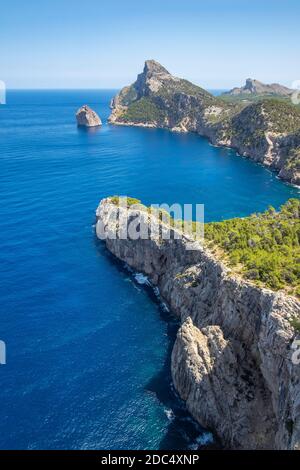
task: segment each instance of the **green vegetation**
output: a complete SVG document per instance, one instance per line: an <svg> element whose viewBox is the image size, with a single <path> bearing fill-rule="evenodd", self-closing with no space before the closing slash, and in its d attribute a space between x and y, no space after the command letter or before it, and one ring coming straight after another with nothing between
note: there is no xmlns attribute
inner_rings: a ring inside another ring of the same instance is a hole
<svg viewBox="0 0 300 470"><path fill-rule="evenodd" d="M287 169L296 170L300 170L300 147L299 147L292 149L289 154L289 158L287 162L286 167Z"/></svg>
<svg viewBox="0 0 300 470"><path fill-rule="evenodd" d="M272 94L255 94L245 93L243 94L234 95L224 94L220 95L219 98L228 103L235 103L243 101L246 102L251 103L269 99L272 100L276 100L283 101L287 102L291 100L289 96L288 97L280 95Z"/></svg>
<svg viewBox="0 0 300 470"><path fill-rule="evenodd" d="M205 239L210 247L219 247L226 256L230 265L248 279L276 290L286 288L290 293L300 296L300 201L296 199L291 199L277 212L271 207L265 213L253 215L249 217L232 219L221 222L205 224Z"/></svg>
<svg viewBox="0 0 300 470"><path fill-rule="evenodd" d="M132 206L133 205L142 205L140 200L139 200L135 198L127 197L127 206L128 208ZM119 205L120 205L122 200L124 200L124 198L119 196L111 196L113 197L109 197L110 202L118 206Z"/></svg>
<svg viewBox="0 0 300 470"><path fill-rule="evenodd" d="M154 124L159 126L164 124L166 115L175 123L180 119L180 114L178 104L181 95L190 96L193 100L193 104L190 108L190 115L196 115L200 113L203 107L215 104L220 107L231 106L226 105L223 101L216 98L208 92L200 87L184 79L166 80L163 85L154 93L137 99L137 92L135 88L135 84L122 90L120 94L121 102L128 108L122 113L121 120L124 122L130 122Z"/></svg>
<svg viewBox="0 0 300 470"><path fill-rule="evenodd" d="M267 151L267 142L265 136L265 132L272 132L280 134L292 134L300 130L300 109L287 102L270 99L248 105L239 113L234 116L228 124L224 131L226 136L235 138L238 142L246 147L260 151Z"/></svg>
<svg viewBox="0 0 300 470"><path fill-rule="evenodd" d="M202 88L184 79L180 79L175 81L170 81L163 89L161 88L158 92L158 94L162 94L163 90L168 91L168 89L170 93L183 93L192 96L196 97L200 97L212 102L216 100L214 96Z"/></svg>
<svg viewBox="0 0 300 470"><path fill-rule="evenodd" d="M235 95L222 94L218 98L226 103L243 103L248 106L249 104L267 100L280 101L293 106L300 109L300 105L293 104L290 96L285 96L273 94L243 94Z"/></svg>
<svg viewBox="0 0 300 470"><path fill-rule="evenodd" d="M279 101L275 99L265 100L262 102L264 114L265 112L270 119L272 124L272 131L282 133L287 133L296 132L300 127L300 109L296 107L289 101Z"/></svg>
<svg viewBox="0 0 300 470"><path fill-rule="evenodd" d="M156 123L162 121L164 117L164 113L150 97L142 97L142 98L130 104L127 109L122 116L122 121L127 122Z"/></svg>
<svg viewBox="0 0 300 470"><path fill-rule="evenodd" d="M174 83L173 87L178 91L194 96L200 95L202 96L204 95L208 97L212 97L209 92L208 92L202 88L184 79L180 79L179 81L175 82Z"/></svg>
<svg viewBox="0 0 300 470"><path fill-rule="evenodd" d="M298 332L300 333L300 319L296 317L293 317L290 321L291 326Z"/></svg>
<svg viewBox="0 0 300 470"><path fill-rule="evenodd" d="M235 272L261 286L265 286L275 290L284 289L290 294L300 297L300 199L290 199L277 211L271 206L266 212L255 214L245 218L236 218L218 222L205 223L205 243L222 261L230 265ZM133 198L127 198L127 208L135 205L137 209L151 211L155 215L155 210L142 204L140 200ZM180 230L183 228L183 221L170 218L170 225ZM157 216L162 220L163 215L170 215L163 210L157 208ZM114 196L109 199L114 204L118 205L120 201L119 196ZM192 222L191 227L191 232L195 231L196 223ZM293 326L300 329L300 321Z"/></svg>
<svg viewBox="0 0 300 470"><path fill-rule="evenodd" d="M288 102L279 101L274 99L272 100L265 100L249 106L245 108L244 113L248 122L248 126L256 125L256 127L262 126L262 130L272 130L273 132L286 133L296 132L300 127L300 110Z"/></svg>
<svg viewBox="0 0 300 470"><path fill-rule="evenodd" d="M125 106L127 106L131 103L137 99L137 92L135 88L131 85L132 86L125 87L122 89L119 96L121 104Z"/></svg>

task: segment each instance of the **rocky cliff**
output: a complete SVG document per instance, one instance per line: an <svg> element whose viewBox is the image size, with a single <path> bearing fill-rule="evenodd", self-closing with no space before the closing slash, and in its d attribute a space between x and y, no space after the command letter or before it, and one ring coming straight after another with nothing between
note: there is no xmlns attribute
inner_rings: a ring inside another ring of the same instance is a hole
<svg viewBox="0 0 300 470"><path fill-rule="evenodd" d="M76 116L78 126L85 127L97 127L102 125L101 119L100 118L95 111L90 108L89 106L85 105L84 105L77 111Z"/></svg>
<svg viewBox="0 0 300 470"><path fill-rule="evenodd" d="M300 131L300 109L286 101L270 100L266 99L247 105L241 103L231 103L215 96L186 80L175 77L153 59L145 62L143 73L139 74L136 81L130 86L124 87L111 103L112 111L109 121L114 124L165 128L179 132L195 132L210 139L213 144L235 148L241 154L262 163L279 172L279 176L286 180L295 184L300 184L300 149L298 135Z"/></svg>
<svg viewBox="0 0 300 470"><path fill-rule="evenodd" d="M196 242L190 251L190 238L173 230L171 240L163 240L157 236L150 239L112 238L116 228L125 230L132 221L139 226L147 226L150 233L162 227L157 218L134 206L128 209L116 207L109 198L101 202L97 210L97 235L105 239L107 247L115 256L136 270L145 273L153 284L159 287L161 295L181 322L172 354L172 375L175 387L193 417L202 425L215 431L226 446L236 449L300 449L300 365L293 364L291 347L296 335L290 321L295 315L300 315L300 304L295 298L258 287L237 277L208 250Z"/></svg>

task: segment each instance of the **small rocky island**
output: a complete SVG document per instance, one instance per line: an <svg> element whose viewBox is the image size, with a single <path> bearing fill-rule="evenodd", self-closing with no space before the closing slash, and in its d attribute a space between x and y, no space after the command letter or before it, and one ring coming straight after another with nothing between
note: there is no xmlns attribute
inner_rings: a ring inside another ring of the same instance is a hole
<svg viewBox="0 0 300 470"><path fill-rule="evenodd" d="M163 226L158 216L150 215L148 208L134 201L127 207L119 207L115 197L102 200L97 211L97 235L104 233L108 250L132 268L147 275L153 286L157 286L162 297L181 322L172 353L172 375L174 386L191 414L202 426L215 431L226 447L237 449L300 449L300 366L292 357L295 339L299 340L299 319L297 329L292 319L300 317L300 301L288 292L271 290L233 272L210 246L196 242L193 250L189 249L189 236L175 236L179 229L174 227L172 239L162 241L156 236L151 239L133 239L121 237L109 237L109 233L115 234L116 227L122 231L132 222L148 227L149 232L159 233L156 225ZM279 213L267 212L259 217L256 225L253 218L240 219L239 223L256 232L261 239L267 241L260 229L262 225L269 235L278 236L278 227L282 226L283 235L290 226L294 234L299 226L299 200L289 200ZM218 242L222 226L226 237L228 223L236 227L236 220L209 224L208 230ZM297 257L297 250L292 241L286 240L287 248L291 247Z"/></svg>
<svg viewBox="0 0 300 470"><path fill-rule="evenodd" d="M102 121L101 120L97 113L88 106L84 105L76 112L77 125L81 127L97 127L102 125Z"/></svg>
<svg viewBox="0 0 300 470"><path fill-rule="evenodd" d="M186 80L173 76L161 65L153 60L147 60L143 70L132 85L124 87L114 98L111 103L112 111L109 121L114 124L123 125L164 128L179 132L194 132L209 139L215 145L228 147L236 149L238 153L277 171L280 178L300 186L300 108L292 103L289 97L291 90L277 84L265 85L257 81L249 80L244 88L232 91L231 96L227 95L216 97L202 88ZM242 99L234 101L234 95L258 98L251 102L245 103Z"/></svg>

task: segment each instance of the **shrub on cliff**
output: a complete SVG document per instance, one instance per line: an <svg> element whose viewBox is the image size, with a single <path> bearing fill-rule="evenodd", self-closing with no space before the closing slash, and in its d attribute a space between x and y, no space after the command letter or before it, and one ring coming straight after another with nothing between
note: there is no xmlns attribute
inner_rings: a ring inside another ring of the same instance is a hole
<svg viewBox="0 0 300 470"><path fill-rule="evenodd" d="M122 120L125 122L150 123L158 123L163 120L164 114L163 110L158 107L157 104L152 101L151 98L144 97L137 101L136 101L129 105L127 109L122 116Z"/></svg>
<svg viewBox="0 0 300 470"><path fill-rule="evenodd" d="M215 223L209 223L205 225L205 238L211 246L219 245L227 256L230 264L241 272L245 277L274 289L287 288L292 294L300 295L300 201L296 199L291 199L277 212L272 208L261 214L255 214L246 218L237 218Z"/></svg>

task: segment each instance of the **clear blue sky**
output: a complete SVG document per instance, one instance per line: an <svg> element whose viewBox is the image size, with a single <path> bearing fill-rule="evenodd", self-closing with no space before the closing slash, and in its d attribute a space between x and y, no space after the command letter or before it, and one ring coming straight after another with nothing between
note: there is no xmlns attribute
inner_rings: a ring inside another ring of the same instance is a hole
<svg viewBox="0 0 300 470"><path fill-rule="evenodd" d="M300 80L299 50L300 46L300 0L149 0L111 0L106 2L99 0L53 0L49 1L27 0L10 0L2 3L0 33L0 80L4 80L9 88L118 88L133 81L143 65L145 59L154 58L175 74L189 79L207 88L226 88L241 84L248 76L267 82L278 81L290 86L293 80Z"/></svg>

